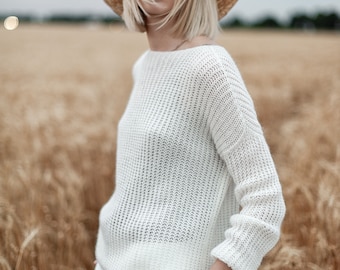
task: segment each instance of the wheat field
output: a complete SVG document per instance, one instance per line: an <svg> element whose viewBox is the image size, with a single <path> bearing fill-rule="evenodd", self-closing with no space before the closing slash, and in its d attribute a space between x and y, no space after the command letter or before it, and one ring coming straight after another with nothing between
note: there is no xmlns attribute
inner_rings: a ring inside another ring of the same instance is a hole
<svg viewBox="0 0 340 270"><path fill-rule="evenodd" d="M98 212L114 190L115 151L116 125L123 111L131 89L131 67L136 59L147 47L147 42L143 34L129 33L123 27L43 25L23 25L14 31L0 30L0 269L27 270L72 270L93 269L94 249L98 224ZM281 239L275 248L266 256L260 269L308 269L317 270L340 269L340 43L340 34L326 33L281 32L240 30L228 30L219 35L218 42L227 48L237 63L253 98L279 173L287 206L287 214L283 223Z"/></svg>

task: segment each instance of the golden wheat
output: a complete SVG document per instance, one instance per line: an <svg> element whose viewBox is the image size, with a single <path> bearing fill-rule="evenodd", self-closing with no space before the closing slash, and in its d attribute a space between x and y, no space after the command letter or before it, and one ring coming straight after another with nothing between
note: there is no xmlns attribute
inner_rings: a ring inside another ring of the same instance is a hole
<svg viewBox="0 0 340 270"><path fill-rule="evenodd" d="M31 269L43 270L92 269L99 210L113 191L116 126L128 98L131 86L131 67L136 58L148 47L144 35L130 33L119 27L110 28L104 27L24 25L15 31L0 30L0 254L0 269L26 270ZM227 31L220 36L219 42L227 48L236 60L254 100L279 172L287 205L287 213L283 226L281 240L265 259L260 269L339 269L340 265L340 167L340 41L339 36L329 33L309 33L242 31Z"/></svg>

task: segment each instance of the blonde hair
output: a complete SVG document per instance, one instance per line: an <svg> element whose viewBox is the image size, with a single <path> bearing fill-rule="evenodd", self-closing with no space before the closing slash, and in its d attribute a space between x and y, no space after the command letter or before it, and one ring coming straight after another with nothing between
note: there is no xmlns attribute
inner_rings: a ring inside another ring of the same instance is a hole
<svg viewBox="0 0 340 270"><path fill-rule="evenodd" d="M172 29L172 33L175 37L184 38L189 40L197 36L203 35L213 39L219 31L217 5L216 0L175 0L173 8L160 22L158 28L162 27L171 20L175 22ZM138 0L123 0L123 12L122 17L128 29L139 32L145 32L146 28L145 21L146 15L145 13L138 4ZM144 1L154 2L154 0L141 0Z"/></svg>

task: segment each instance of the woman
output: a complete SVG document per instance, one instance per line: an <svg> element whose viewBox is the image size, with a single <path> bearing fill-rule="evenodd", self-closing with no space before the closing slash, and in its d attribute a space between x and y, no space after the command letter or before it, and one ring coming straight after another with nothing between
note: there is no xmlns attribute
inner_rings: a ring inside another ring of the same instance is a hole
<svg viewBox="0 0 340 270"><path fill-rule="evenodd" d="M218 30L218 19L225 15L236 1L228 0L106 0L116 13L122 16L129 29L146 32L150 48L136 63L133 69L134 86L126 109L118 126L116 177L116 188L114 194L102 209L96 250L97 270L188 270L216 270L229 269L238 270L257 269L264 255L275 245L279 238L280 227L285 211L281 188L274 165L255 112L253 104L237 68L227 51L215 43L214 38Z"/></svg>

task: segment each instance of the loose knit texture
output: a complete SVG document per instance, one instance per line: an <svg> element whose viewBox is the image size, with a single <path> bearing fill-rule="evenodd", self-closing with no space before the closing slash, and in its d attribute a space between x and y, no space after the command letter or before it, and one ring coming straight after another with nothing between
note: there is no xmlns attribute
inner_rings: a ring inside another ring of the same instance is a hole
<svg viewBox="0 0 340 270"><path fill-rule="evenodd" d="M255 112L254 106L235 63L224 48L212 44L171 52L149 51L142 55L133 68L134 86L126 109L118 125L116 176L116 187L112 196L102 209L96 250L97 270L208 270L217 258L225 262L234 270L250 270L258 268L264 256L278 241L285 208L281 188L273 161Z"/></svg>

